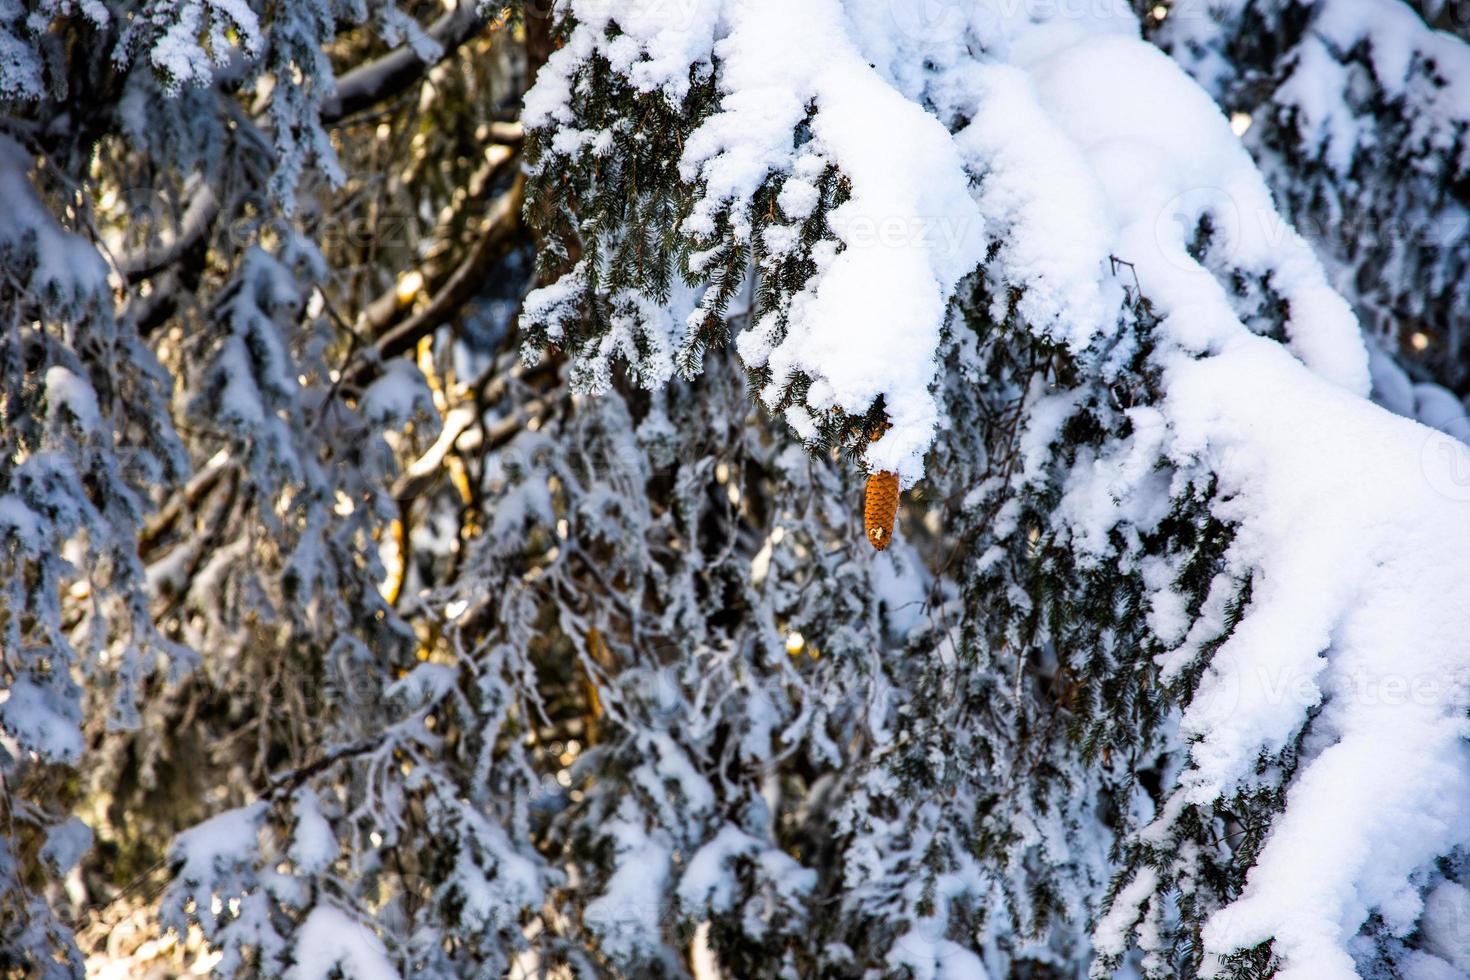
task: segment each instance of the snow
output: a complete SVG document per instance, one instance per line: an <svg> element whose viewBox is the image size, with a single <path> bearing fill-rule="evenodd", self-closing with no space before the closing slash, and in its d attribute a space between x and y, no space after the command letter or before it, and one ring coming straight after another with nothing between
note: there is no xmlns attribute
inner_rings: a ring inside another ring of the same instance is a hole
<svg viewBox="0 0 1470 980"><path fill-rule="evenodd" d="M321 812L320 801L314 791L304 788L295 794L293 810L295 821L288 856L301 873L309 875L319 873L324 870L337 858L340 847L330 823Z"/></svg>
<svg viewBox="0 0 1470 980"><path fill-rule="evenodd" d="M873 600L882 602L887 626L894 636L905 636L923 624L930 583L924 566L912 552L895 549L877 555L873 564L872 575Z"/></svg>
<svg viewBox="0 0 1470 980"><path fill-rule="evenodd" d="M982 960L966 947L947 939L928 936L919 928L900 936L888 958L889 965L895 968L906 968L914 980L989 980L990 974L986 971Z"/></svg>
<svg viewBox="0 0 1470 980"><path fill-rule="evenodd" d="M1201 216L1210 214L1224 239L1215 252L1245 272L1268 276L1272 287L1288 301L1290 346L1313 371L1363 395L1369 391L1367 357L1351 309L1330 288L1307 244L1278 218L1266 185L1217 106L1166 55L1136 38L1109 35L1038 54L1028 70L1036 80L1042 104L1086 155L1088 167L1104 187L1116 230L1113 254L1133 264L1144 296L1178 318L1171 326L1183 345L1202 353L1239 323L1220 280L1189 256L1185 247ZM1150 93L1147 99L1119 99L1112 89L1090 83L1108 77L1127 90Z"/></svg>
<svg viewBox="0 0 1470 980"><path fill-rule="evenodd" d="M18 0L5 0L0 5L0 96L9 99L37 99L44 93L40 61L31 45L16 33L22 10Z"/></svg>
<svg viewBox="0 0 1470 980"><path fill-rule="evenodd" d="M1183 250L1203 216L1218 228L1210 259L1266 281L1288 306L1290 347L1312 369L1355 391L1368 391L1367 359L1349 308L1330 288L1305 242L1278 218L1266 186L1220 111L1165 55L1138 39L1136 23L1124 4L1102 4L1085 17L1037 16L1034 23L1000 22L978 10L945 20L954 29L906 37L881 8L825 0L793 8L773 0L730 0L676 16L632 4L620 9L612 41L603 34L611 20L608 5L589 1L571 7L583 22L526 102L529 127L570 122L571 68L596 49L640 89L685 96L690 65L718 63L719 105L688 137L679 169L700 194L680 231L695 240L713 233L717 214L734 205L735 236L749 235L742 207L772 178L788 220L801 220L816 204L815 176L834 163L851 185L851 199L827 214L834 240L813 251L819 270L779 321L772 313L736 339L742 359L772 375L761 396L774 405L799 374L812 379L804 404L787 417L804 439L812 436L811 417L831 408L859 415L881 397L893 427L865 452L869 470L897 470L906 486L917 480L940 420L929 387L936 373L934 354L954 285L983 260L988 239L1001 246L993 265L1002 281L1022 286L1017 311L1030 326L1080 351L1111 325L1122 291L1109 258L1131 262L1150 301L1184 312L1175 328L1197 352L1239 320L1223 284ZM952 138L942 122L911 99L920 89L949 115L963 110L972 121ZM604 338L596 375L605 389L607 358L630 347L631 331L619 327ZM1009 60L976 59L957 46L967 29ZM793 226L774 226L765 235L768 249L794 248ZM934 92L900 66L934 65ZM792 136L811 108L810 140L793 150ZM533 310L571 291L566 281L543 292ZM1119 99L1117 90L1148 94ZM1003 290L995 313L1005 315Z"/></svg>
<svg viewBox="0 0 1470 980"><path fill-rule="evenodd" d="M239 50L253 60L262 54L265 38L258 16L246 0L176 0L161 9L150 9L128 23L114 53L114 59L121 65L127 64L135 46L146 45L148 62L159 75L166 91L175 96L183 87L208 85L217 71Z"/></svg>
<svg viewBox="0 0 1470 980"><path fill-rule="evenodd" d="M64 875L72 869L83 854L91 848L93 843L93 832L82 820L73 817L62 821L48 832L41 856L57 875Z"/></svg>
<svg viewBox="0 0 1470 980"><path fill-rule="evenodd" d="M470 806L464 801L454 801L446 807L446 814L452 820L455 859L439 893L460 909L461 920L468 926L484 930L502 929L517 919L522 909L534 907L546 892L548 881L536 854L522 854L505 829L489 815Z"/></svg>
<svg viewBox="0 0 1470 980"><path fill-rule="evenodd" d="M1416 416L1417 407L1415 386L1406 374L1377 343L1368 344L1373 395L1376 402L1396 414L1412 418Z"/></svg>
<svg viewBox="0 0 1470 980"><path fill-rule="evenodd" d="M690 65L703 61L711 47L722 10L719 3L691 2L655 2L611 3L606 0L569 0L565 7L580 23L570 45L553 54L546 76L554 81L543 88L540 84L527 95L522 120L529 127L541 126L554 119L569 120L571 100L562 82L572 66L586 59L591 38L602 35L614 21L623 37L604 52L618 72L627 74L637 89L644 92L658 90L677 102L688 92Z"/></svg>
<svg viewBox="0 0 1470 980"><path fill-rule="evenodd" d="M988 107L955 137L969 167L982 175L977 197L988 229L1002 242L999 258L1011 279L1025 286L1019 312L1027 322L1078 352L1087 346L1096 334L1111 323L1118 297L1104 290L1103 262L1110 248L1109 230L1101 219L1106 212L1102 191L1075 145L1059 130L1039 102L1034 85L1023 70L1009 65L985 65L978 70L978 99ZM992 316L1005 320L1005 296L997 296Z"/></svg>
<svg viewBox="0 0 1470 980"><path fill-rule="evenodd" d="M433 417L437 414L434 410L432 396L423 375L411 361L399 358L385 363L383 373L369 385L359 402L359 412L366 419L376 425L394 426L412 421L419 417Z"/></svg>
<svg viewBox="0 0 1470 980"><path fill-rule="evenodd" d="M815 177L832 164L851 182L852 198L828 215L833 240L811 251L818 270L785 313L754 322L735 342L747 366L769 368L768 404L799 374L811 377L810 393L785 417L803 439L826 408L861 413L880 396L895 427L867 451L865 463L916 481L939 422L930 390L941 327L956 283L985 259L999 320L1014 315L1036 334L1063 343L1084 363L1112 342L1121 303L1143 297L1155 316L1165 394L1159 404L1130 408L1131 435L1108 457L1085 455L1068 478L1059 514L1081 559L1109 555L1115 527L1154 527L1191 478L1219 479L1215 516L1237 528L1214 591L1193 623L1165 562L1148 566L1151 626L1176 648L1160 660L1168 677L1192 664L1210 633L1222 629L1233 584L1249 579L1252 600L1181 717L1191 762L1153 835L1186 804L1205 808L1255 785L1257 759L1287 750L1305 731L1299 770L1241 897L1211 918L1204 937L1210 958L1273 939L1286 976L1355 976L1349 941L1374 913L1403 936L1424 912L1418 884L1437 857L1470 844L1470 731L1470 657L1463 650L1470 579L1457 571L1470 547L1458 454L1441 452L1443 436L1368 403L1369 391L1454 436L1470 431L1457 400L1435 386L1413 386L1364 344L1355 318L1304 239L1280 217L1264 180L1218 106L1168 56L1143 40L1125 3L1098 3L1080 17L1045 11L1008 19L978 8L951 12L939 30L897 31L884 4L726 0L684 20L643 21L608 40L592 3L572 5L594 25L577 33L529 104L531 126L569 120L569 68L598 49L642 89L682 99L691 66L718 66L719 106L687 139L680 171L699 196L681 232L699 241L731 205L735 238L750 235L743 205L772 180L786 221L802 220L818 205ZM1373 71L1390 92L1401 92L1430 43L1408 8L1378 0L1331 0L1318 36L1341 51L1370 36ZM1343 82L1334 57L1307 47L1289 84L1302 105L1304 129L1334 165L1345 165L1352 134L1335 106ZM1042 471L1059 425L1076 407L1068 393L1035 393L1023 442L1024 480ZM1159 882L1145 869L1124 890L1095 935L1099 950L1120 955ZM689 863L679 892L721 903L717 870L745 843L728 828ZM1251 332L1277 305L1285 312L1285 344ZM763 243L777 253L797 247L793 226L773 226ZM1191 252L1203 220L1213 229L1201 256ZM794 145L792 135L805 122L812 138Z"/></svg>
<svg viewBox="0 0 1470 980"><path fill-rule="evenodd" d="M222 812L176 836L169 850L169 861L174 874L160 904L160 921L182 937L196 921L212 945L226 948L220 971L230 973L240 958L239 942L256 946L264 956L273 956L282 949L281 938L272 924L270 904L256 877L260 853L259 833L269 813L269 802L258 802Z"/></svg>
<svg viewBox="0 0 1470 980"><path fill-rule="evenodd" d="M0 98L32 101L44 98L47 93L44 62L36 42L38 35L43 36L50 30L56 18L78 13L98 28L106 27L111 20L111 13L101 0L33 0L24 4L18 0L0 0Z"/></svg>
<svg viewBox="0 0 1470 980"><path fill-rule="evenodd" d="M171 859L179 868L175 876L176 880L203 886L213 881L220 868L249 860L257 849L257 832L269 806L264 801L225 811L196 825L177 837L170 852Z"/></svg>
<svg viewBox="0 0 1470 980"><path fill-rule="evenodd" d="M1466 263L1470 258L1470 205L1456 187L1470 164L1464 140L1470 107L1470 46L1452 32L1431 29L1424 19L1446 25L1438 5L1420 8L1393 0L1330 0L1303 6L1221 0L1211 17L1169 17L1154 37L1224 103L1238 105L1265 124L1251 129L1246 140L1284 205L1309 233L1335 284L1356 305L1366 333L1391 345L1422 323L1433 340L1420 356L1433 373L1459 386L1458 356L1466 331ZM1230 47L1232 36L1263 32L1280 36L1279 46L1245 53ZM1280 84L1257 84L1275 75ZM1415 417L1399 403L1393 410ZM1274 64L1262 74L1263 60Z"/></svg>
<svg viewBox="0 0 1470 980"><path fill-rule="evenodd" d="M1313 29L1325 41L1340 51L1350 51L1365 43L1376 79L1390 97L1404 97L1412 69L1425 63L1432 63L1442 83L1433 97L1445 106L1462 108L1470 104L1470 62L1466 59L1463 41L1448 32L1426 30L1424 21L1411 6L1386 0L1333 0L1322 5L1321 15L1313 22Z"/></svg>
<svg viewBox="0 0 1470 980"><path fill-rule="evenodd" d="M41 526L39 517L15 494L0 495L0 528L6 535L14 535L25 550L40 548L41 536Z"/></svg>
<svg viewBox="0 0 1470 980"><path fill-rule="evenodd" d="M6 689L0 690L0 728L15 738L22 748L35 751L45 759L73 764L81 757L83 746L80 706L52 684L40 684L25 675L12 681Z"/></svg>
<svg viewBox="0 0 1470 980"><path fill-rule="evenodd" d="M1119 956L1125 950L1129 932L1141 914L1140 907L1155 891L1158 885L1157 874L1150 868L1145 868L1122 888L1111 907L1094 928L1093 937L1094 947L1098 953L1107 956Z"/></svg>
<svg viewBox="0 0 1470 980"><path fill-rule="evenodd" d="M444 55L444 46L422 28L417 19L392 4L378 8L377 14L379 33L388 45L397 46L406 42L410 51L422 62L432 65Z"/></svg>
<svg viewBox="0 0 1470 980"><path fill-rule="evenodd" d="M811 286L794 299L785 337L763 358L773 377L763 396L773 402L798 371L814 380L807 407L815 413L834 406L858 415L881 396L892 428L865 452L869 469L897 471L906 483L917 481L938 421L938 409L928 389L936 373L934 354L954 284L978 265L984 250L983 224L952 140L941 123L889 87L846 36L840 7L832 1L793 6L773 0L752 0L730 6L731 30L716 46L723 97L719 112L692 134L680 167L687 176L699 175L704 193L685 229L699 235L721 203L747 198L769 172L785 170L793 128L804 118L807 102L816 104L811 143L802 153L836 162L851 183L851 199L829 212L828 224L844 248L829 257ZM789 198L798 209L806 188L800 184Z"/></svg>
<svg viewBox="0 0 1470 980"><path fill-rule="evenodd" d="M1409 953L1405 960L1399 963L1400 975L1404 980L1463 980L1469 971L1458 969L1441 959L1417 950Z"/></svg>
<svg viewBox="0 0 1470 980"><path fill-rule="evenodd" d="M631 290L623 290L612 298L608 332L600 339L598 350L584 357L582 362L592 368L579 374L578 389L593 394L605 394L613 384L611 362L617 356L628 362L635 381L650 389L665 385L674 376L674 353L676 341L673 319L665 307Z"/></svg>
<svg viewBox="0 0 1470 980"><path fill-rule="evenodd" d="M312 910L298 929L292 951L294 964L285 974L286 980L325 980L338 975L360 980L398 980L400 974L394 967L381 941L368 925L329 905L318 905Z"/></svg>
<svg viewBox="0 0 1470 980"><path fill-rule="evenodd" d="M1300 48L1297 64L1291 75L1277 90L1277 98L1297 109L1296 123L1306 145L1319 149L1325 162L1338 174L1346 174L1350 167L1356 147L1357 126L1349 111L1337 96L1350 85L1347 71L1336 59L1320 37L1314 36L1306 38Z"/></svg>
<svg viewBox="0 0 1470 980"><path fill-rule="evenodd" d="M1412 946L1395 965L1418 980L1470 974L1470 895L1443 856L1470 848L1469 453L1465 406L1446 388L1413 381L1360 332L1305 242L1280 219L1265 183L1214 102L1139 34L1128 4L1114 0L1061 10L860 0L683 0L667 3L567 0L579 22L526 102L529 125L557 125L556 148L613 154L615 132L574 129L577 69L595 49L637 90L676 103L717 71L717 104L685 143L681 169L695 200L682 232L696 271L718 255L717 222L748 243L753 195L770 188L779 211L760 242L774 263L797 254L831 168L851 186L813 254L818 272L786 307L746 325L734 345L748 367L769 370L768 406L802 376L812 385L782 416L797 438L816 443L830 408L860 414L881 398L893 425L864 458L914 484L945 424L966 437L971 418L942 419L935 386L950 299L977 267L1003 325L1063 345L1089 381L1119 368L1133 339L1117 330L1126 303L1156 315L1161 397L1118 409L1129 434L1077 452L1053 516L1078 566L1119 558L1115 537L1157 527L1171 503L1215 478L1214 514L1236 531L1203 609L1191 610L1169 556L1139 559L1164 679L1187 677L1223 626L1238 583L1251 582L1251 602L1182 711L1160 812L1140 791L1117 808L1158 845L1188 806L1205 811L1282 778L1271 757L1296 752L1285 800L1238 898L1212 916L1204 933L1208 964L1269 939L1287 978L1355 977L1370 920ZM494 655L445 644L463 662L419 664L373 710L412 710L460 693L463 677L522 727L536 710L537 666L521 654L547 647L544 618L518 636L516 618L539 602L564 603L562 631L618 613L620 601L571 603L603 569L577 525L619 505L613 581L634 612L615 673L627 701L605 699L611 736L581 756L588 780L538 797L566 807L569 841L590 811L609 848L543 866L515 774L524 730L487 728L473 786L452 785L453 759L412 760L409 795L452 852L429 854L438 904L508 946L524 922L561 944L561 924L535 910L582 902L598 956L665 957L668 895L695 918L714 913L754 938L802 917L818 877L783 849L803 816L853 788L840 780L793 801L811 758L872 764L857 780L872 801L839 853L872 879L842 898L856 906L903 874L890 866L955 845L906 802L888 761L912 748L900 672L920 659L876 643L871 676L845 648L946 625L956 578L930 582L919 543L848 561L839 532L801 510L851 510L833 487L753 464L746 479L788 479L774 530L753 525L751 579L770 622L700 630L708 572L743 571L744 540L699 565L705 514L691 491L656 526L641 493L549 477L534 457L566 451L584 402L490 460L491 481L510 479L466 565L511 549L518 571L472 584L498 632ZM358 815L403 848L427 821L393 828L398 755L379 772L354 755L285 799L229 811L181 835L170 855L179 873L166 908L195 908L212 945L294 952L293 977L388 977L442 937L424 925L411 952L378 936L375 870L346 859L331 782L383 795ZM291 475L288 569L308 594L302 628L389 613L351 603L353 539L372 543L370 523L333 523L319 447L294 431L308 397L297 381L305 278L288 259L253 248L182 356L212 356L205 404L240 443L300 462L273 470L240 455L249 497ZM85 237L66 231L35 192L33 150L0 136L0 256L43 312L41 388L56 414L97 439L69 439L98 459L32 452L0 494L0 552L53 553L37 578L51 594L59 539L84 534L131 561L131 541L103 538L121 495L105 487L113 421L99 404L70 313L111 307L107 267ZM1424 104L1412 141L1464 156L1454 126L1470 94L1463 42L1428 32L1410 7L1385 0L1323 0L1273 99L1294 116L1301 143L1341 179L1374 147L1345 96L1370 70L1342 59L1356 49L1390 97ZM226 57L321 47L309 5L276 5L266 36L246 0L182 0L138 8L139 66L174 87L209 83ZM580 391L610 393L617 362L649 389L670 383L694 294L663 302L630 289L606 296L608 327L572 366ZM21 662L9 656L0 706L5 746L77 763L86 749L70 659L32 642L29 625ZM888 967L935 980L987 976L979 954L1004 909L966 936L947 903L991 898L968 880L944 882L936 914L915 916L916 893L882 926ZM267 595L243 568L268 529L206 555L188 540L138 575L109 559L95 598L148 619L147 595L202 561L198 587ZM39 99L48 78L33 50L56 16L107 17L98 2L0 0L0 97ZM1101 954L1154 956L1169 883L1147 866L1125 881L1092 935ZM303 85L278 84L271 118L288 181L314 151L332 171L314 100L331 89L329 69L301 64ZM1084 395L1039 383L1026 394L1018 487L1057 473L1056 438ZM394 358L359 401L362 416L381 425L437 414L413 364ZM526 303L553 341L570 334L590 271L583 267ZM51 826L40 855L60 874L87 850L91 832L73 819ZM671 395L638 435L672 459L687 448ZM371 5L384 35L431 59L440 49L395 7ZM924 667L985 670L985 656L939 636ZM1061 861L1076 829L1027 824L1038 861ZM527 524L575 528L524 575ZM629 427L618 447L620 477L647 475ZM362 522L374 501L358 480L342 496ZM787 627L806 631L810 658L779 651ZM694 714L680 717L689 676L705 669ZM1014 498L986 532L1015 530L1022 510ZM1287 311L1284 342L1263 336L1278 302ZM1200 259L1189 248L1204 217L1217 229ZM766 463L764 432L730 453ZM822 921L834 959L850 920ZM958 823L964 783L932 819ZM60 637L61 607L52 602L33 617ZM739 430L741 415L720 404L722 440ZM655 632L684 644L676 658L647 643ZM123 111L134 125L152 104L136 94ZM420 714L391 733L430 737ZM978 560L999 568L1009 552L994 546ZM1444 84L1424 97L1429 60ZM1066 897L1085 920L1090 893ZM558 567L574 555L582 584ZM796 448L779 465L808 467ZM922 757L947 767L942 745Z"/></svg>
<svg viewBox="0 0 1470 980"><path fill-rule="evenodd" d="M454 669L443 664L419 663L404 676L389 686L384 695L389 698L401 697L413 707L437 703L453 690L458 676Z"/></svg>
<svg viewBox="0 0 1470 980"><path fill-rule="evenodd" d="M1205 460L1225 492L1217 516L1239 523L1229 570L1253 581L1252 601L1244 619L1217 654L1181 724L1195 742L1181 792L1200 807L1249 785L1259 754L1281 752L1312 718L1307 754L1242 897L1212 918L1205 932L1207 952L1215 957L1274 938L1284 977L1356 977L1345 942L1376 911L1400 934L1411 929L1421 910L1413 879L1439 855L1470 845L1470 749L1465 744L1470 662L1462 645L1470 583L1454 570L1470 546L1470 514L1435 488L1451 479L1447 461L1423 458L1429 431L1368 404L1368 359L1346 305L1330 291L1304 243L1289 231L1273 235L1271 198L1217 110L1165 57L1126 37L1105 37L1038 56L1032 66L1046 110L1084 151L1115 216L1117 254L1131 262L1174 350L1164 355L1166 397L1140 464L1159 446L1183 469ZM1219 281L1185 252L1185 233L1204 209L1227 218L1229 260L1265 276L1290 302L1290 350L1245 331ZM1109 504L1147 480L1141 464L1076 509L1076 524L1100 527L1123 515ZM1095 935L1100 950L1121 951L1118 915L1153 886L1139 877ZM1150 96L1135 103L1087 81L1104 76ZM1161 227L1156 216L1183 207L1181 228ZM1186 644L1165 666L1182 666L1193 652ZM1223 189L1193 201L1189 192L1200 187ZM1137 180L1146 160L1148 172L1168 179Z"/></svg>
<svg viewBox="0 0 1470 980"><path fill-rule="evenodd" d="M1405 414L1424 424L1454 437L1460 441L1470 443L1470 419L1467 419L1465 407L1455 395L1442 386L1431 383L1421 383L1413 386L1414 404L1412 412Z"/></svg>
<svg viewBox="0 0 1470 980"><path fill-rule="evenodd" d="M713 789L672 736L665 732L657 731L641 734L646 761L635 769L632 776L659 804L662 811L667 815L678 813L703 813L713 809L716 799ZM669 794L669 787L676 788L677 794Z"/></svg>
<svg viewBox="0 0 1470 980"><path fill-rule="evenodd" d="M599 935L604 948L616 959L633 960L640 956L652 957L659 947L671 861L669 849L650 837L640 816L636 815L630 801L626 800L619 818L609 822L606 829L614 843L616 868L602 895L588 904L583 917L588 927Z"/></svg>
<svg viewBox="0 0 1470 980"><path fill-rule="evenodd" d="M726 824L688 860L676 891L682 906L692 912L726 913L731 910L735 894L732 864L737 858L753 856L773 883L778 893L787 898L810 891L816 884L816 871L802 867L788 855L731 824Z"/></svg>
<svg viewBox="0 0 1470 980"><path fill-rule="evenodd" d="M1451 881L1441 881L1427 893L1420 927L1422 942L1426 950L1446 962L1462 975L1470 975L1470 889Z"/></svg>
<svg viewBox="0 0 1470 980"><path fill-rule="evenodd" d="M501 497L492 516L490 530L497 540L505 540L510 537L510 532L523 528L528 522L537 521L554 526L556 518L550 492L545 482L537 480L525 480L516 484ZM539 450L548 451L546 441L539 439L529 441L539 444L527 448L528 452ZM504 467L505 459L496 462L497 467ZM500 476L505 472L503 468L494 475Z"/></svg>
<svg viewBox="0 0 1470 980"><path fill-rule="evenodd" d="M742 208L767 179L782 178L780 201L793 221L814 205L814 178L828 162L836 163L851 184L851 198L826 216L836 241L822 247L821 272L792 301L783 336L776 338L763 323L741 338L739 348L751 367L769 367L772 380L761 396L774 405L798 374L812 379L805 407L811 415L834 408L861 415L881 396L892 428L865 452L869 469L897 471L907 486L919 478L940 417L929 388L937 373L935 351L957 281L975 269L985 252L984 226L957 149L941 122L889 86L849 37L843 6L834 0L791 5L780 0L746 0L694 5L680 18L632 4L619 6L615 41L602 36L611 18L607 4L589 0L570 4L581 23L525 101L528 127L569 121L570 71L595 47L638 88L680 98L687 91L690 63L718 60L719 108L689 136L679 167L701 192L680 232L697 240L714 232L716 215L733 204L737 235L750 236ZM812 140L793 157L792 133L806 117L813 104ZM795 239L773 235L766 244L778 247ZM588 134L562 133L572 139L592 139Z"/></svg>
<svg viewBox="0 0 1470 980"><path fill-rule="evenodd" d="M1466 745L1470 668L1462 641L1470 582L1453 571L1470 545L1470 518L1461 502L1441 495L1424 467L1449 464L1420 458L1427 429L1382 411L1298 370L1270 341L1241 336L1212 358L1179 361L1170 368L1170 407L1179 451L1209 452L1242 526L1229 557L1234 569L1253 571L1253 596L1247 615L1218 653L1182 726L1198 738L1181 792L1202 805L1248 782L1259 752L1279 752L1316 709L1305 759L1242 897L1214 918L1205 931L1207 949L1218 954L1274 938L1287 977L1354 977L1356 972L1341 944L1376 910L1400 934L1411 929L1421 909L1411 879L1439 855L1470 844L1470 746Z"/></svg>
<svg viewBox="0 0 1470 980"><path fill-rule="evenodd" d="M101 418L95 394L90 384L66 368L59 366L52 366L46 370L45 381L48 401L54 406L64 407L83 431L90 434L99 432L101 428Z"/></svg>
<svg viewBox="0 0 1470 980"><path fill-rule="evenodd" d="M33 164L30 155L9 136L0 135L0 200L6 203L0 217L0 250L15 249L22 255L34 255L35 265L29 286L40 295L59 300L64 308L72 307L106 290L107 269L97 250L85 239L62 229L38 197L27 176Z"/></svg>
<svg viewBox="0 0 1470 980"><path fill-rule="evenodd" d="M1369 404L1368 357L1346 304L1332 292L1302 240L1276 222L1270 196L1218 110L1167 58L1130 37L1108 36L1058 50L1037 50L1029 67L1047 112L1082 151L1114 218L1117 255L1135 264L1140 287L1163 319L1167 394L1156 421L1136 429L1154 440L1107 493L1077 502L1075 523L1102 527L1127 514L1110 503L1147 484L1146 459L1159 447L1182 469L1203 462L1222 482L1219 517L1239 523L1228 571L1251 578L1254 593L1244 619L1217 654L1181 724L1195 742L1181 792L1200 807L1249 785L1259 754L1280 752L1312 718L1307 752L1280 816L1239 900L1215 915L1205 931L1207 953L1217 956L1273 938L1287 977L1356 976L1344 943L1376 911L1400 934L1411 929L1421 910L1413 879L1439 855L1470 845L1470 749L1465 744L1470 662L1462 646L1470 582L1454 570L1470 548L1470 519L1461 502L1440 493L1450 461L1423 458L1430 431ZM1219 280L1185 251L1186 233L1205 209L1224 219L1229 262L1267 277L1290 304L1290 351L1246 331ZM1153 887L1142 877L1131 884L1095 937L1100 950L1121 950L1119 914ZM1096 78L1108 78L1148 99L1119 99ZM1188 644L1165 662L1173 670L1194 654Z"/></svg>

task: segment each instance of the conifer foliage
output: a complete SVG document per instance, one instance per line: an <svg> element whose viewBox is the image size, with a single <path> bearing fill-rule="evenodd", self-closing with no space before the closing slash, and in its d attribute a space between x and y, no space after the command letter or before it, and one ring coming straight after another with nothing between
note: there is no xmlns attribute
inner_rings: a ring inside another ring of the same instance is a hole
<svg viewBox="0 0 1470 980"><path fill-rule="evenodd" d="M1308 244L1277 216L1267 186L1212 100L1148 43L1126 9L1005 18L957 7L939 22L906 23L883 3L783 5L750 0L672 14L571 3L567 41L528 100L527 123L539 130L536 193L555 197L584 248L574 267L528 302L541 337L573 351L644 359L598 316L565 317L569 302L587 311L605 276L636 303L669 304L672 277L704 290L688 317L644 325L672 331L656 348L700 352L729 328L711 328L742 268L752 297L734 345L762 401L813 448L860 438L873 413L895 425L862 453L865 466L919 481L937 424L956 434L995 412L929 410L934 391L956 392L955 373L1015 386L1009 426L983 438L987 472L959 489L958 511L984 510L950 570L965 587L948 620L980 670L1013 658L1015 712L1023 719L1049 698L1072 736L1057 746L1019 744L1039 757L1029 785L987 807L999 849L960 834L928 885L944 926L931 951L894 947L888 962L931 976L956 931L939 878L974 861L979 883L1003 866L1019 875L1032 902L1006 901L1018 934L1036 928L1052 895L1058 912L1094 914L1095 975L1129 962L1148 975L1344 975L1395 968L1419 922L1426 883L1466 846L1464 692L1450 680L1436 696L1390 705L1381 684L1463 676L1458 614L1434 597L1410 613L1399 601L1455 565L1440 536L1463 543L1466 519L1434 436L1370 406L1368 353L1348 305L1331 288ZM655 104L660 141L677 146L678 182L628 184ZM1464 287L1450 260L1445 276L1393 263L1383 288ZM1091 833L1111 842L1112 858L1077 876L1077 848ZM651 250L644 215L672 212L683 220ZM1397 775L1389 803L1364 775L1387 764ZM1113 800L1106 812L1081 813L1063 794ZM987 345L1006 344L1026 367L1002 370ZM922 733L909 735L955 752L953 728ZM1032 824L1039 809L1051 829L1088 829L1051 841ZM1462 143L1436 139L1449 173ZM1230 44L1180 46L1201 58ZM1420 41L1460 57L1457 40ZM1418 826L1412 846L1387 827Z"/></svg>
<svg viewBox="0 0 1470 980"><path fill-rule="evenodd" d="M125 934L166 932L219 976L474 976L1034 978L1444 977L1470 973L1470 455L1461 346L1467 295L1465 169L1470 52L1451 12L1384 0L1191 6L915 4L877 0L576 0L547 4L0 0L0 972L63 978L114 967Z"/></svg>

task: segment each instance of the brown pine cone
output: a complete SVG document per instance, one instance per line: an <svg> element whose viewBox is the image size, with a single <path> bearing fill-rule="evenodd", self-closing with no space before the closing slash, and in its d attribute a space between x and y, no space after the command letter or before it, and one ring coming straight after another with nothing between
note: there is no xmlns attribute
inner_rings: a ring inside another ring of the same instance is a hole
<svg viewBox="0 0 1470 980"><path fill-rule="evenodd" d="M865 523L868 540L876 550L882 551L887 548L892 538L900 493L899 480L896 473L885 471L869 475L865 498Z"/></svg>

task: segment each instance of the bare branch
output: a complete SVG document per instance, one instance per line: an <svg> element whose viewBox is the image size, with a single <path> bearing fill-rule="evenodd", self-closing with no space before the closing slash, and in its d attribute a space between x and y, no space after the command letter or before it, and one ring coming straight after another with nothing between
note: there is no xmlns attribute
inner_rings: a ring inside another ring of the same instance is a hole
<svg viewBox="0 0 1470 980"><path fill-rule="evenodd" d="M405 91L423 77L429 69L451 57L461 46L484 29L488 22L478 14L474 0L459 0L453 9L440 16L425 32L441 45L441 54L435 62L425 62L406 44L374 61L351 70L338 79L336 95L323 105L321 117L323 124L332 124Z"/></svg>

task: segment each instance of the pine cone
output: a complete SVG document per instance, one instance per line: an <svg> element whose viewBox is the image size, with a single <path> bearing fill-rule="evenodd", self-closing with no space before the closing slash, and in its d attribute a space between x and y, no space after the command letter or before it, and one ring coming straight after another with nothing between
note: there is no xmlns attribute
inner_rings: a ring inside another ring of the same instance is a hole
<svg viewBox="0 0 1470 980"><path fill-rule="evenodd" d="M868 540L876 550L882 551L887 548L892 538L900 493L899 480L896 473L887 471L870 474L867 484L865 502L865 523Z"/></svg>

